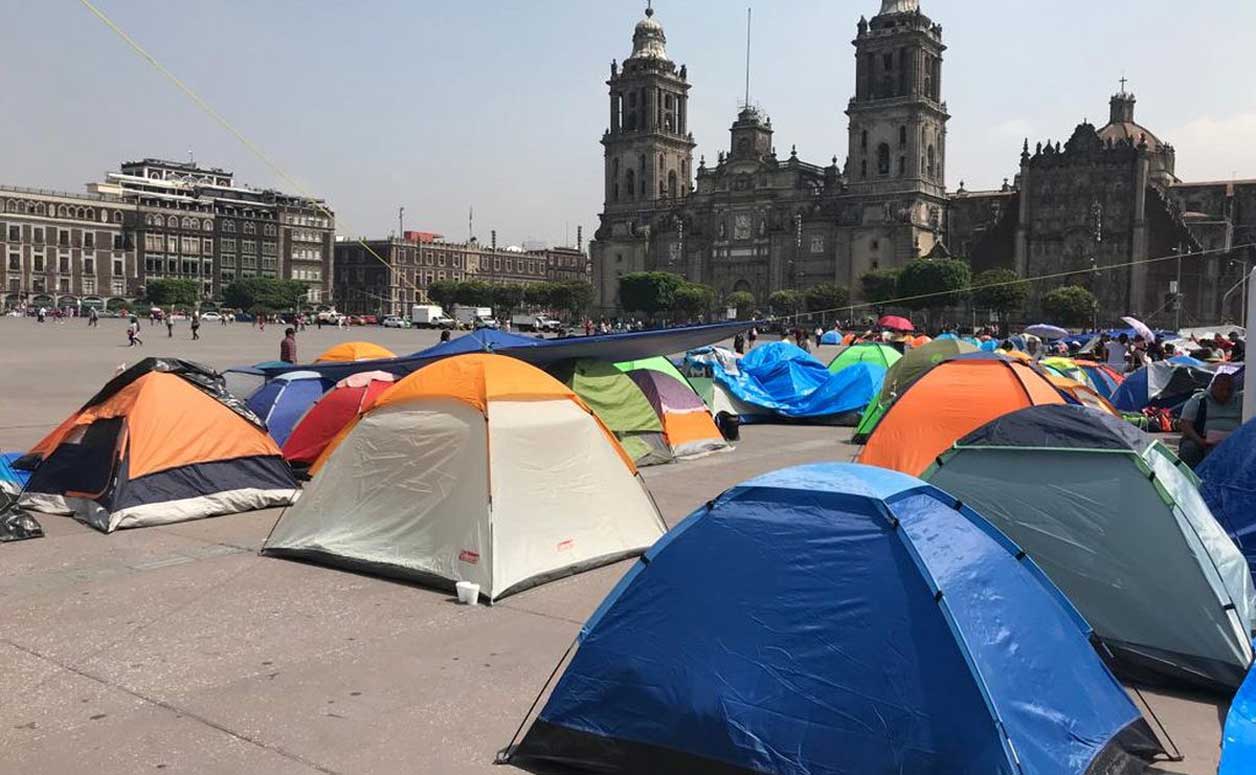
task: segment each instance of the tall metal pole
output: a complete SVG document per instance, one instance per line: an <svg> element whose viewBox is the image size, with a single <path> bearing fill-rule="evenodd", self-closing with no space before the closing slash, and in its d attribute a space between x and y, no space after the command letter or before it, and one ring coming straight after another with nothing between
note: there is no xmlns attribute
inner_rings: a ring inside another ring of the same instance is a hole
<svg viewBox="0 0 1256 775"><path fill-rule="evenodd" d="M745 97L745 106L749 108L750 102L750 77L751 39L751 19L752 9L747 7L747 34L746 57Z"/></svg>
<svg viewBox="0 0 1256 775"><path fill-rule="evenodd" d="M1179 331L1181 330L1181 318L1184 294L1182 292L1182 247L1180 244L1178 249L1177 270L1177 276L1175 292L1176 296L1175 302L1176 316L1175 328Z"/></svg>
<svg viewBox="0 0 1256 775"><path fill-rule="evenodd" d="M403 205L402 207L399 207L398 221L399 225L398 235L398 239L404 239L404 215L405 209Z"/></svg>

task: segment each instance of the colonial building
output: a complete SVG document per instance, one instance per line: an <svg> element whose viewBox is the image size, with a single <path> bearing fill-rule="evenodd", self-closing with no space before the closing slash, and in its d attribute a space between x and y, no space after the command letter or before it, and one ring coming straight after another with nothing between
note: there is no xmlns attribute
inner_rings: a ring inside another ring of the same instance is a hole
<svg viewBox="0 0 1256 775"><path fill-rule="evenodd" d="M921 12L919 0L882 0L879 14L856 23L854 92L848 106L846 163L813 164L802 161L794 150L778 155L773 123L761 108L746 103L731 126L728 148L692 167L695 142L687 123L692 86L688 69L670 60L664 29L649 8L633 33L633 52L621 65L612 61L609 80L610 122L603 136L605 203L591 251L597 303L609 312L617 306L618 278L633 271L666 270L715 287L718 292L750 291L762 304L773 291L833 281L860 297L860 276L871 270L897 267L922 256L965 256L977 271L998 266L1050 280L1034 284L1030 315L1045 290L1072 282L1093 289L1107 318L1134 313L1164 323L1176 321L1175 305L1180 292L1184 323L1238 316L1242 294L1232 291L1256 257L1256 251L1232 249L1256 241L1256 181L1186 183L1176 178L1176 150L1135 121L1135 98L1123 87L1111 100L1109 122L1099 128L1083 122L1066 142L1024 143L1019 171L995 191L946 190L948 113L942 85L944 44L941 27Z"/></svg>
<svg viewBox="0 0 1256 775"><path fill-rule="evenodd" d="M1053 277L1033 286L1032 300L1059 284L1078 284L1091 290L1099 300L1099 318L1110 320L1131 313L1161 325L1210 323L1239 318L1243 294L1236 289L1256 251L1233 248L1256 241L1256 180L1221 183L1186 183L1177 178L1175 148L1135 121L1135 96L1123 87L1111 98L1109 121L1099 129L1087 122L1078 125L1067 142L1024 143L1016 183L992 192L968 192L962 184L948 202L945 236L952 251L970 259L975 271L998 266L1012 268L1024 277Z"/></svg>
<svg viewBox="0 0 1256 775"><path fill-rule="evenodd" d="M930 252L940 238L945 208L946 106L942 99L942 28L920 12L917 0L883 0L881 11L870 20L860 18L855 36L856 84L846 112L849 118L847 160L841 168L835 156L827 166L802 161L793 148L786 157L778 154L772 121L760 107L745 103L731 127L728 150L719 152L713 166L703 157L693 169L694 138L688 129L689 72L668 58L665 32L650 8L633 33L633 51L621 67L613 61L609 80L610 124L601 141L605 150L605 205L591 250L597 302L608 310L617 306L618 278L627 273L657 269L677 272L722 292L751 291L762 303L773 290L831 282L857 289L859 276L873 269L893 267Z"/></svg>
<svg viewBox="0 0 1256 775"><path fill-rule="evenodd" d="M135 217L135 205L117 196L75 194L6 186L0 188L0 290L3 309L25 306L53 308L78 308L83 304L103 308L109 298L127 299L141 282L134 241L126 226Z"/></svg>
<svg viewBox="0 0 1256 775"><path fill-rule="evenodd" d="M499 248L494 242L484 246L474 239L466 242L452 242L427 238L435 236L425 232L405 232L406 239L339 240L336 244L334 297L338 310L350 314L376 314L408 316L414 303L428 303L427 290L433 282L449 280L482 280L490 283L523 285L550 280L588 280L587 258L579 248L554 248L530 251L514 246Z"/></svg>

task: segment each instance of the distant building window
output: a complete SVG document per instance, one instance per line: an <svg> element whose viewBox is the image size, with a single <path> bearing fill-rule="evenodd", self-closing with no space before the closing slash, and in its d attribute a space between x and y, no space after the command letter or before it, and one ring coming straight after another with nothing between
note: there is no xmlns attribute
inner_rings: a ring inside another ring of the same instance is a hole
<svg viewBox="0 0 1256 775"><path fill-rule="evenodd" d="M83 245L84 249L91 250L95 248L95 232L85 232L83 235Z"/></svg>
<svg viewBox="0 0 1256 775"><path fill-rule="evenodd" d="M907 144L907 127L904 125L900 126L899 137L899 148L905 148Z"/></svg>
<svg viewBox="0 0 1256 775"><path fill-rule="evenodd" d="M878 173L881 175L888 175L890 172L890 149L888 144L882 142L878 148L877 162L878 166Z"/></svg>

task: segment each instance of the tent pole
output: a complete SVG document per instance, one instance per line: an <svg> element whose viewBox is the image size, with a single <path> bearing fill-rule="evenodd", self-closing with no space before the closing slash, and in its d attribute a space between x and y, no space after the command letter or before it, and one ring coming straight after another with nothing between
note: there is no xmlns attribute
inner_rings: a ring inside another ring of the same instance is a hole
<svg viewBox="0 0 1256 775"><path fill-rule="evenodd" d="M1246 321L1256 320L1256 282L1252 282L1256 277L1256 267L1254 267L1247 282ZM1243 417L1244 422L1250 421L1256 414L1256 390L1248 390L1244 388ZM1247 335L1245 331L1244 336L1246 341Z"/></svg>

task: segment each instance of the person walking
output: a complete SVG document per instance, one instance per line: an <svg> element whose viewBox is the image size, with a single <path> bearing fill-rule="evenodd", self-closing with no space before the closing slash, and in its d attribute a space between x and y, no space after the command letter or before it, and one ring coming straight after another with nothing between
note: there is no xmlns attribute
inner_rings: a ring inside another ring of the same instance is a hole
<svg viewBox="0 0 1256 775"><path fill-rule="evenodd" d="M133 347L137 344L143 346L144 344L139 335L140 328L137 317L133 316L130 319L127 330L129 342L128 347Z"/></svg>
<svg viewBox="0 0 1256 775"><path fill-rule="evenodd" d="M47 312L45 307L38 307L37 316L37 322L41 324L45 322Z"/></svg>
<svg viewBox="0 0 1256 775"><path fill-rule="evenodd" d="M286 363L293 364L297 364L297 349L296 332L294 328L289 327L285 331L285 336L280 345L280 360Z"/></svg>
<svg viewBox="0 0 1256 775"><path fill-rule="evenodd" d="M201 320L199 310L195 310L192 314L190 325L192 336L192 340L196 341L200 339L199 334L199 329L201 324Z"/></svg>
<svg viewBox="0 0 1256 775"><path fill-rule="evenodd" d="M758 337L757 327L752 327L749 331L747 338L748 348L752 350L757 343Z"/></svg>
<svg viewBox="0 0 1256 775"><path fill-rule="evenodd" d="M99 319L98 312L95 307L90 307L88 315L88 327L98 327Z"/></svg>
<svg viewBox="0 0 1256 775"><path fill-rule="evenodd" d="M173 321L173 314L167 314L165 317L165 323L167 328L168 334L168 338L172 339L173 337L174 322Z"/></svg>

